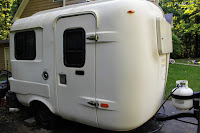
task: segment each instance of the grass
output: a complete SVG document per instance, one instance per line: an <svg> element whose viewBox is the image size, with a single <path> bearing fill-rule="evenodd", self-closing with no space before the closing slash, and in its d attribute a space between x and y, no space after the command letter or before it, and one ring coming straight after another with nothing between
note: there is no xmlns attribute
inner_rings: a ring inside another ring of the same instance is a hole
<svg viewBox="0 0 200 133"><path fill-rule="evenodd" d="M175 62L178 63L188 63L188 61L193 60L195 60L200 61L200 58L185 58L181 59L175 59Z"/></svg>
<svg viewBox="0 0 200 133"><path fill-rule="evenodd" d="M167 82L165 94L165 98L171 93L172 89L176 87L176 81L179 80L188 80L188 84L189 88L193 89L194 93L196 91L200 91L200 67L194 66L190 66L175 64L170 64L169 69Z"/></svg>

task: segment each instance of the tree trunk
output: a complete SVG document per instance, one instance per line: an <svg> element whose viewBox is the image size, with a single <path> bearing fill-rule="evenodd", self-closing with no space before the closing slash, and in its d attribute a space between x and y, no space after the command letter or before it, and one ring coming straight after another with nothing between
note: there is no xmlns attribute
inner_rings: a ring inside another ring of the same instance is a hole
<svg viewBox="0 0 200 133"><path fill-rule="evenodd" d="M199 46L198 42L199 44L198 39L198 34L196 30L195 35L195 43L196 41L195 46L195 57L199 57L200 55Z"/></svg>

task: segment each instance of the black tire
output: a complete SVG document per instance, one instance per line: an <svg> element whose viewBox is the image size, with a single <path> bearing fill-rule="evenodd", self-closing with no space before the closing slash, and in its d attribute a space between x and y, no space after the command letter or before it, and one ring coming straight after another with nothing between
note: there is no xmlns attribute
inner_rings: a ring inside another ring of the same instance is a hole
<svg viewBox="0 0 200 133"><path fill-rule="evenodd" d="M53 129L57 126L56 125L57 116L52 113L48 108L49 107L47 107L43 104L42 103L38 103L37 106L33 107L35 108L35 114L36 124L42 127L42 128L49 129Z"/></svg>

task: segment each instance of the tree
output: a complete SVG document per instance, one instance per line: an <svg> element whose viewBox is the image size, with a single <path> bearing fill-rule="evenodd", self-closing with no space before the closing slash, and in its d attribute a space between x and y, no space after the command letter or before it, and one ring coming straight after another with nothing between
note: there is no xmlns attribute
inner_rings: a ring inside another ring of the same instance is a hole
<svg viewBox="0 0 200 133"><path fill-rule="evenodd" d="M172 34L173 48L173 54L172 52L170 56L173 58L175 58L180 57L181 51L180 39L176 36L177 35Z"/></svg>
<svg viewBox="0 0 200 133"><path fill-rule="evenodd" d="M173 19L174 23L173 33L178 36L179 39L180 37L181 47L181 52L180 57L200 57L200 42L199 38L200 32L200 4L199 0L163 0L159 3L165 13L173 13L174 15Z"/></svg>
<svg viewBox="0 0 200 133"><path fill-rule="evenodd" d="M23 0L14 0L12 4L10 14L12 17L13 18L15 14L17 11L17 10L19 7L22 1Z"/></svg>
<svg viewBox="0 0 200 133"><path fill-rule="evenodd" d="M0 0L0 40L4 40L9 38L9 34L10 34L9 30L10 30L12 24L11 21L14 16L16 11L17 11L19 4L19 2L20 4L22 0Z"/></svg>
<svg viewBox="0 0 200 133"><path fill-rule="evenodd" d="M0 10L1 8L0 13L0 40L4 40L8 38L9 36L9 30L11 26L11 16L9 15L10 11L11 7L10 9L11 3L13 1L9 0L0 0Z"/></svg>

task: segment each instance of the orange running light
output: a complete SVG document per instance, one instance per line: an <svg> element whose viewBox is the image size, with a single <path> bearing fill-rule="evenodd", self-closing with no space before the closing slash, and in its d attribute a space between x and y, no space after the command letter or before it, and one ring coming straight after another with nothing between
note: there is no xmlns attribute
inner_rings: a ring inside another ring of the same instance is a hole
<svg viewBox="0 0 200 133"><path fill-rule="evenodd" d="M135 13L135 11L131 10L129 10L128 13Z"/></svg>
<svg viewBox="0 0 200 133"><path fill-rule="evenodd" d="M101 107L104 108L108 108L110 106L108 104L102 103L101 102Z"/></svg>

